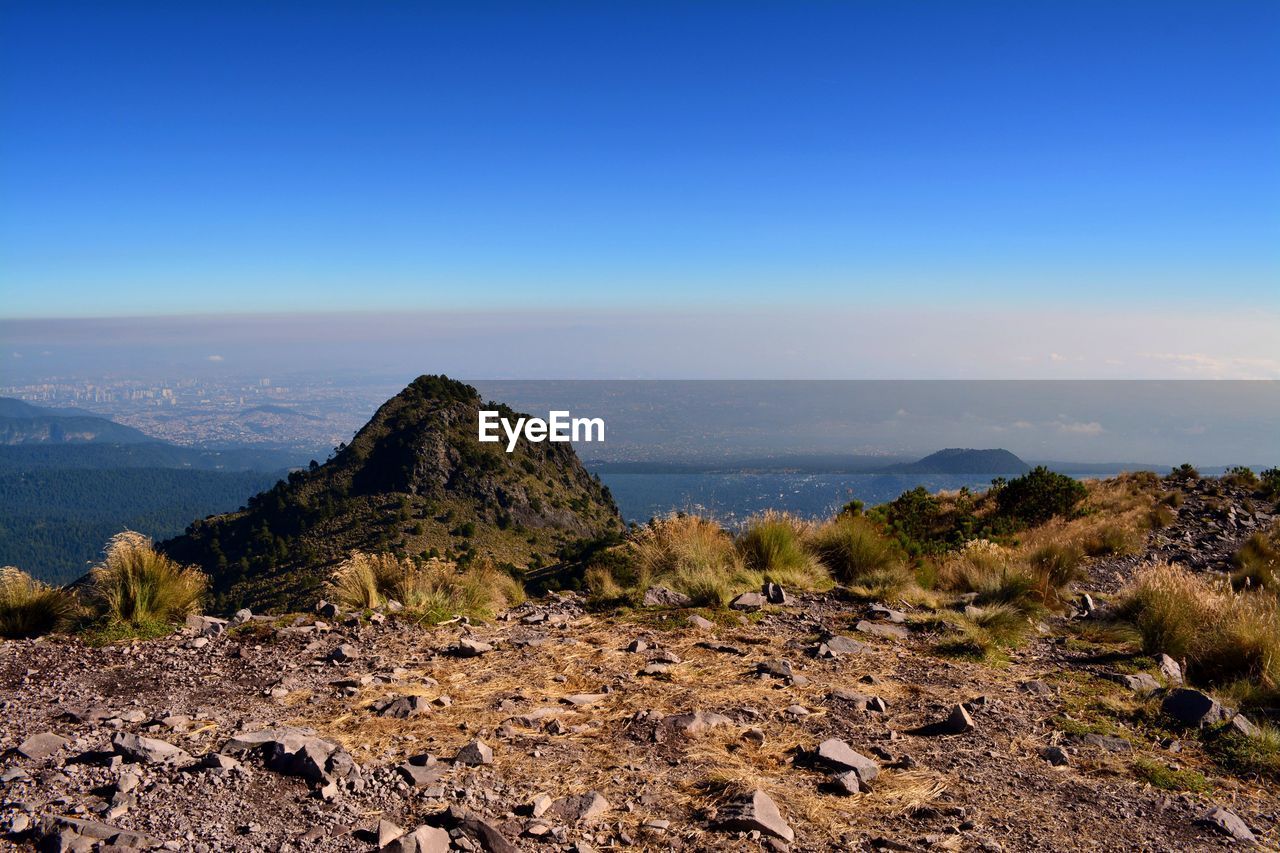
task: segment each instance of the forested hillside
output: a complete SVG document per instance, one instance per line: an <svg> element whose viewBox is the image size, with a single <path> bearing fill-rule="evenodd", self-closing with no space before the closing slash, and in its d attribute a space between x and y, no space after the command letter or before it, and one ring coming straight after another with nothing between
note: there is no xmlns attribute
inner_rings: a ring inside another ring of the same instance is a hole
<svg viewBox="0 0 1280 853"><path fill-rule="evenodd" d="M15 565L43 580L56 583L71 581L83 574L89 562L97 558L106 539L125 528L137 530L160 540L180 533L195 519L240 508L251 495L269 487L285 473L235 472L148 468L127 468L115 470L48 469L25 472L0 472L0 565Z"/></svg>

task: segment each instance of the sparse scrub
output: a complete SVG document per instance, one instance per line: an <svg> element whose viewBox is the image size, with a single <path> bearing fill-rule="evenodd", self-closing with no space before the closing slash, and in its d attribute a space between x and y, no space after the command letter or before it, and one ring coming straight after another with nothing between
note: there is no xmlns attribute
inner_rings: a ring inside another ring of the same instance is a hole
<svg viewBox="0 0 1280 853"><path fill-rule="evenodd" d="M1209 751L1222 767L1237 776L1258 777L1280 782L1280 728L1264 723L1258 725L1258 735L1250 737L1234 732L1222 733L1207 743Z"/></svg>
<svg viewBox="0 0 1280 853"><path fill-rule="evenodd" d="M79 610L74 595L62 589L48 586L15 567L0 567L0 637L11 639L35 637L66 628Z"/></svg>
<svg viewBox="0 0 1280 853"><path fill-rule="evenodd" d="M474 562L463 568L452 562L432 558L420 564L408 559L386 554L373 555L357 552L342 564L331 580L330 589L335 598L350 607L361 609L379 607L391 599L401 603L407 614L424 623L432 624L457 615L484 620L524 600L524 589L518 580L487 562Z"/></svg>
<svg viewBox="0 0 1280 853"><path fill-rule="evenodd" d="M1173 523L1176 518L1175 514L1168 504L1161 502L1154 505L1149 513L1147 518L1149 526L1154 530L1163 529Z"/></svg>
<svg viewBox="0 0 1280 853"><path fill-rule="evenodd" d="M190 614L199 612L207 586L207 577L195 567L182 566L154 549L149 538L133 531L124 531L111 539L106 547L104 560L92 569L90 575L90 598L108 623L123 626L131 626L152 634L154 626L174 624Z"/></svg>
<svg viewBox="0 0 1280 853"><path fill-rule="evenodd" d="M1044 579L1046 590L1061 590L1083 579L1083 550L1077 545L1071 542L1048 542L1032 552L1029 558L1030 566Z"/></svg>
<svg viewBox="0 0 1280 853"><path fill-rule="evenodd" d="M1228 583L1192 574L1178 566L1157 563L1141 571L1126 594L1118 612L1135 623L1142 636L1144 650L1150 654L1166 653L1188 662L1189 676L1207 683L1226 683L1236 679L1250 679L1273 691L1280 682L1280 616L1277 599L1269 594L1233 591Z"/></svg>
<svg viewBox="0 0 1280 853"><path fill-rule="evenodd" d="M808 546L838 581L847 585L889 589L899 588L911 583L911 574L893 543L878 532L872 524L863 518L842 514L815 529Z"/></svg>
<svg viewBox="0 0 1280 853"><path fill-rule="evenodd" d="M1020 645L1030 629L1030 622L1027 615L1017 607L1005 604L994 604L980 609L977 613L958 615L946 620L953 633L935 647L941 654L974 658L980 660L990 660L1002 650Z"/></svg>

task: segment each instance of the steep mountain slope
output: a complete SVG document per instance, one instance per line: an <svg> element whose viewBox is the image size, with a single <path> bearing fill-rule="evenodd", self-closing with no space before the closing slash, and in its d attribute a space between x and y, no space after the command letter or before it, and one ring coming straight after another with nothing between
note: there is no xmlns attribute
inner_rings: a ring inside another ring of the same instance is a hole
<svg viewBox="0 0 1280 853"><path fill-rule="evenodd" d="M0 445L19 445L104 442L122 444L147 443L157 441L141 431L83 411L74 409L66 410L38 407L13 398L0 398Z"/></svg>
<svg viewBox="0 0 1280 853"><path fill-rule="evenodd" d="M446 556L463 561L486 558L519 569L552 563L559 548L620 530L622 522L609 491L582 467L570 444L521 442L512 454L477 439L478 413L484 403L473 387L439 376L422 376L382 406L367 425L327 463L296 473L251 500L244 511L202 520L161 547L180 560L198 564L211 574L219 608L248 605L281 609L310 605L333 565L354 550L389 550L413 556ZM510 419L518 416L504 405L488 404Z"/></svg>

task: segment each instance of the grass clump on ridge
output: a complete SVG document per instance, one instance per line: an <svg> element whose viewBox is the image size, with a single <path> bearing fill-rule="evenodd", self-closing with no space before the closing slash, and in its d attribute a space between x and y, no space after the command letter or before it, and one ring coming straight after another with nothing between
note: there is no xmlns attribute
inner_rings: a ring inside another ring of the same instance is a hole
<svg viewBox="0 0 1280 853"><path fill-rule="evenodd" d="M11 639L35 637L68 627L79 611L75 595L63 589L52 587L37 580L14 566L0 567L0 637Z"/></svg>
<svg viewBox="0 0 1280 853"><path fill-rule="evenodd" d="M883 595L898 590L910 584L914 578L894 542L882 535L871 522L865 518L843 513L817 527L810 536L808 547L838 581L846 585L880 591Z"/></svg>
<svg viewBox="0 0 1280 853"><path fill-rule="evenodd" d="M1175 565L1160 563L1148 566L1138 574L1121 601L1119 615L1134 623L1142 637L1144 651L1150 654L1165 653L1188 662L1188 676L1208 684L1225 684L1246 678L1274 695L1280 680L1280 600L1267 592L1234 591L1228 582L1197 575Z"/></svg>
<svg viewBox="0 0 1280 853"><path fill-rule="evenodd" d="M431 559L421 563L389 554L373 554L355 552L339 566L330 581L329 590L335 599L352 609L375 609L394 600L402 606L406 614L426 624L434 624L459 615L478 620L486 620L526 599L524 588L516 578L486 562L473 563L463 568L450 561Z"/></svg>
<svg viewBox="0 0 1280 853"><path fill-rule="evenodd" d="M770 512L749 521L737 540L737 550L747 568L759 573L765 581L777 583L787 587L814 589L830 586L828 571L805 546L805 539L811 525L786 514Z"/></svg>
<svg viewBox="0 0 1280 853"><path fill-rule="evenodd" d="M1249 589L1265 591L1275 595L1280 595L1280 545L1277 541L1277 530L1273 529L1270 535L1259 532L1253 533L1233 556L1232 561L1235 568L1231 575L1232 585L1236 590Z"/></svg>
<svg viewBox="0 0 1280 853"><path fill-rule="evenodd" d="M731 536L715 522L693 515L675 515L654 521L635 531L609 562L599 562L588 569L585 578L587 588L597 601L639 604L646 590L655 586L666 587L688 596L694 606L723 607L740 592L759 588L763 581L762 573L747 567Z"/></svg>
<svg viewBox="0 0 1280 853"><path fill-rule="evenodd" d="M164 633L164 627L182 621L187 615L199 612L208 584L207 575L193 567L183 566L153 548L150 538L132 531L123 531L108 542L103 561L90 571L89 598L97 610L101 621L112 627L112 634L154 636Z"/></svg>

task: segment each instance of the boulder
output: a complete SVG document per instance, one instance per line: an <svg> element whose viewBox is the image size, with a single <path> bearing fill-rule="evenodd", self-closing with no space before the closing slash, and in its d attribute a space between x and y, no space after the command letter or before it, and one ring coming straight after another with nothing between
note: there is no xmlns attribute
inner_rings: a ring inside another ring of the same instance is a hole
<svg viewBox="0 0 1280 853"><path fill-rule="evenodd" d="M1129 690L1140 693L1152 693L1162 688L1159 683L1152 675L1145 673L1127 674L1118 675L1115 680L1122 684Z"/></svg>
<svg viewBox="0 0 1280 853"><path fill-rule="evenodd" d="M331 785L335 780L358 774L358 769L348 753L338 744L318 737L312 730L287 727L281 727L234 735L223 747L223 752L234 755L257 750L263 754L267 767L282 774L299 776L313 784Z"/></svg>
<svg viewBox="0 0 1280 853"><path fill-rule="evenodd" d="M782 840L788 843L794 842L794 833L781 814L775 802L762 790L756 789L733 801L721 809L714 825L718 830L740 832L759 832Z"/></svg>
<svg viewBox="0 0 1280 853"><path fill-rule="evenodd" d="M1215 699L1200 691L1187 688L1179 688L1172 691L1166 696L1161 705L1162 711L1184 725L1202 727L1219 723L1229 719L1231 715Z"/></svg>
<svg viewBox="0 0 1280 853"><path fill-rule="evenodd" d="M328 656L328 660L335 663L346 663L351 662L359 658L359 652L354 645L344 643L335 648Z"/></svg>
<svg viewBox="0 0 1280 853"><path fill-rule="evenodd" d="M776 605L784 605L788 603L788 597L786 592L782 586L776 583L766 582L763 586L761 592L768 603Z"/></svg>
<svg viewBox="0 0 1280 853"><path fill-rule="evenodd" d="M227 620L195 614L190 614L186 617L185 624L187 628L202 636L212 636L224 633L227 627Z"/></svg>
<svg viewBox="0 0 1280 853"><path fill-rule="evenodd" d="M1070 762L1069 755L1059 746L1046 746L1040 750L1040 754L1043 759L1052 765L1057 766L1067 766Z"/></svg>
<svg viewBox="0 0 1280 853"><path fill-rule="evenodd" d="M1240 713L1233 716L1228 724L1228 729L1237 734L1250 738L1254 738L1259 737L1261 733L1258 727Z"/></svg>
<svg viewBox="0 0 1280 853"><path fill-rule="evenodd" d="M763 594L755 592L747 592L739 595L730 602L729 607L734 610L741 611L756 611L762 609L768 602Z"/></svg>
<svg viewBox="0 0 1280 853"><path fill-rule="evenodd" d="M643 606L652 607L665 607L682 608L690 606L692 602L688 596L666 587L655 586L647 589L644 594L642 600Z"/></svg>

